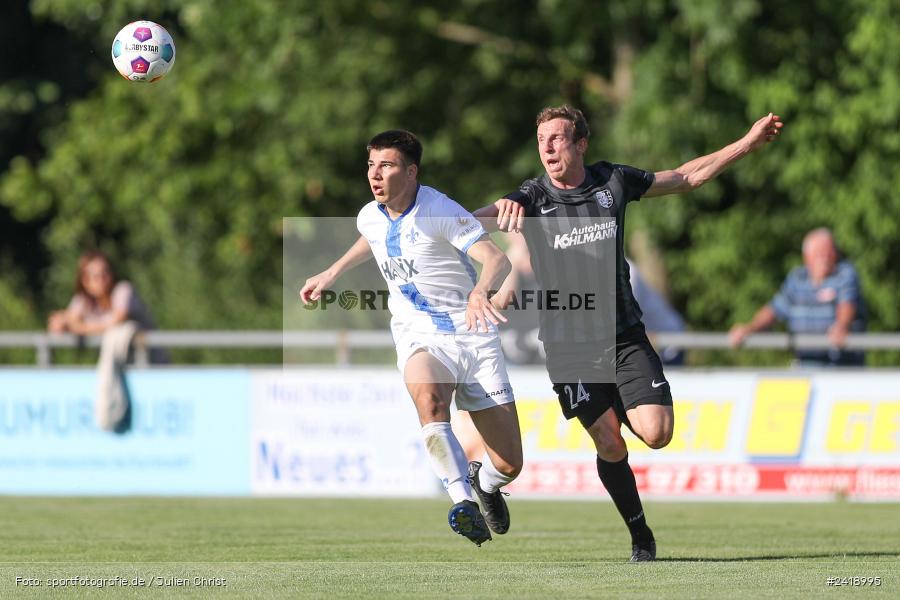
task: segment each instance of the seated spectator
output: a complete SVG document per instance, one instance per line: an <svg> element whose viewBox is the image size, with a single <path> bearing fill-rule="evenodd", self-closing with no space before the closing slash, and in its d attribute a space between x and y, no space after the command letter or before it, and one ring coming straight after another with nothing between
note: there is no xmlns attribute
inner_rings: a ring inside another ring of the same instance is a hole
<svg viewBox="0 0 900 600"><path fill-rule="evenodd" d="M777 321L785 322L790 333L826 333L833 348L826 350L798 350L795 354L799 364L805 366L856 366L864 364L864 353L842 350L848 333L864 331L864 306L857 274L853 266L846 260L841 260L831 233L827 228L819 228L808 233L804 239L802 249L804 265L792 270L773 299L759 310L748 324L735 324L729 335L732 346L740 346L748 335L769 328Z"/></svg>
<svg viewBox="0 0 900 600"><path fill-rule="evenodd" d="M626 259L629 266L631 286L635 298L643 314L643 321L648 335L653 342L653 333L672 332L680 332L685 330L685 323L680 314L671 306L663 295L647 283L636 266L630 259ZM676 347L657 348L661 361L667 365L682 365L684 361L684 350Z"/></svg>
<svg viewBox="0 0 900 600"><path fill-rule="evenodd" d="M154 324L149 312L128 281L118 281L107 255L99 251L89 251L79 258L74 295L66 309L52 313L48 320L48 329L53 333L69 332L79 335L103 335L97 371L97 391L94 407L95 423L101 430L124 434L130 429L131 401L124 369L134 335L137 331L154 328ZM151 362L167 362L165 352L151 352Z"/></svg>
<svg viewBox="0 0 900 600"><path fill-rule="evenodd" d="M74 295L66 309L53 312L48 319L48 330L53 333L62 333L67 332L79 335L100 335L113 326L126 321L135 321L140 329L145 330L156 328L153 320L147 308L128 281L118 280L109 259L103 252L94 250L85 253L79 258Z"/></svg>

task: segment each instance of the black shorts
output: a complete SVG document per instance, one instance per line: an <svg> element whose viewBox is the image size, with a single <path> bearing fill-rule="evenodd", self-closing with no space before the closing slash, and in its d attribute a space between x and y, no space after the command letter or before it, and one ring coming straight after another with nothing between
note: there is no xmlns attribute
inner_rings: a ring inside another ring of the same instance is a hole
<svg viewBox="0 0 900 600"><path fill-rule="evenodd" d="M664 374L660 358L650 343L643 326L639 324L618 335L615 344L614 359L615 363L614 378L615 382L601 383L610 379L610 364L613 359L613 344L591 343L566 344L562 343L545 344L548 372L566 420L577 417L584 427L589 428L608 408L613 408L620 421L627 424L626 411L637 406L648 404L672 406L671 390Z"/></svg>

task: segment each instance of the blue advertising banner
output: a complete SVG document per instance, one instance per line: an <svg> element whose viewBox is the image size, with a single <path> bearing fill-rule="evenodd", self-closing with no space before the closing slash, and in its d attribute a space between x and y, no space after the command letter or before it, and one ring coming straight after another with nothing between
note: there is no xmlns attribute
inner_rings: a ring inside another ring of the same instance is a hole
<svg viewBox="0 0 900 600"><path fill-rule="evenodd" d="M96 378L93 369L55 369L48 371L29 369L0 370L0 493L85 495L104 494L193 495L248 495L250 490L250 373L245 370L198 370L176 369L132 370L126 375L132 403L129 427L120 433L108 433L97 428L93 421Z"/></svg>

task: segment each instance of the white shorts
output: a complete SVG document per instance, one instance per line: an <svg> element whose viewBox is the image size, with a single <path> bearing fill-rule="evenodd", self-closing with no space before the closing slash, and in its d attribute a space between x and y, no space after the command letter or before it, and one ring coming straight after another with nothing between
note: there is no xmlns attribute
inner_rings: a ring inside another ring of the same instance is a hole
<svg viewBox="0 0 900 600"><path fill-rule="evenodd" d="M514 397L505 365L499 337L496 333L428 334L407 332L396 341L397 353L397 365L402 375L409 359L416 351L423 350L441 362L456 381L455 396L456 405L459 410L477 411L512 402Z"/></svg>

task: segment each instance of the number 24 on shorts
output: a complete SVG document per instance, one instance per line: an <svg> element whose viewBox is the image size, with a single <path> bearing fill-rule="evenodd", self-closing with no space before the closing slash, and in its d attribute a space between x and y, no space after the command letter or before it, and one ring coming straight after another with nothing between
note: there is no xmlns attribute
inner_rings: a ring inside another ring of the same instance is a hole
<svg viewBox="0 0 900 600"><path fill-rule="evenodd" d="M564 386L564 390L568 398L570 406L574 410L577 406L583 402L590 402L590 395L583 386L581 381L579 380L575 391L573 391L572 386L568 385L568 384Z"/></svg>

